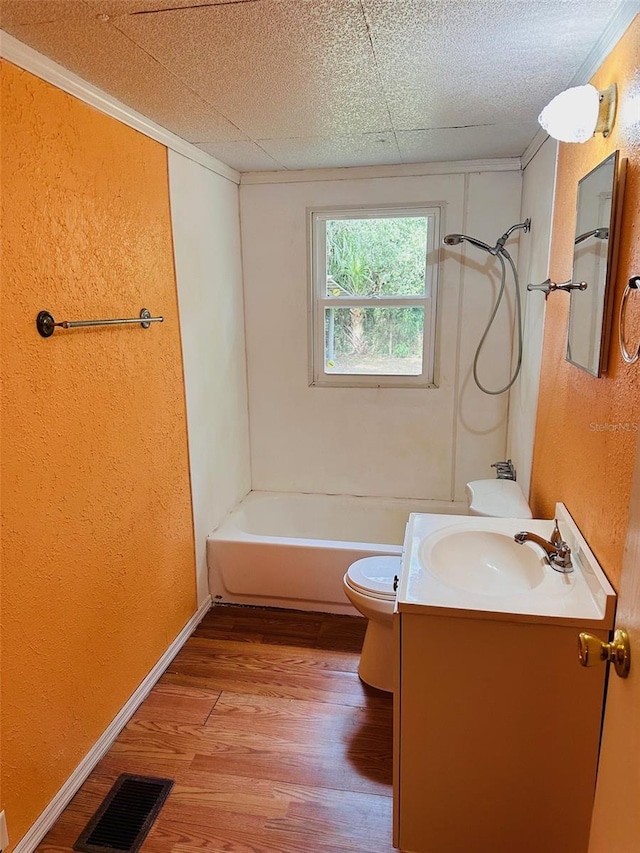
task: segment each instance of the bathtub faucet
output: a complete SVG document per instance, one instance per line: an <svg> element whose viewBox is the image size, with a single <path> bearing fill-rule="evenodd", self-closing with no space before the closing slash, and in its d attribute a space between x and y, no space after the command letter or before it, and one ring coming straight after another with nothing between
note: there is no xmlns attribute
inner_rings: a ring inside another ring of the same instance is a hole
<svg viewBox="0 0 640 853"><path fill-rule="evenodd" d="M491 467L496 469L497 473L496 474L497 479L506 479L516 481L516 472L511 459L504 461L499 461L492 464Z"/></svg>
<svg viewBox="0 0 640 853"><path fill-rule="evenodd" d="M573 571L573 567L571 559L571 551L569 545L562 538L559 528L558 523L556 518L554 529L550 539L546 540L540 536L531 532L522 531L514 535L514 539L518 544L523 544L528 540L540 546L546 553L549 563L554 570L564 573L568 573Z"/></svg>

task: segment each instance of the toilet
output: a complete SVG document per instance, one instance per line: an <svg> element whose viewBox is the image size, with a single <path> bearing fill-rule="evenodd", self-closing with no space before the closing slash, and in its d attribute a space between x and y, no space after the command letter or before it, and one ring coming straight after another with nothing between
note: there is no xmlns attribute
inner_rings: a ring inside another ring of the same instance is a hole
<svg viewBox="0 0 640 853"><path fill-rule="evenodd" d="M358 560L351 565L344 576L343 585L345 593L355 608L369 620L366 632L357 673L363 682L378 689L389 692L393 692L394 647L393 640L393 615L395 598L394 579L400 575L401 557L388 555L368 557Z"/></svg>
<svg viewBox="0 0 640 853"><path fill-rule="evenodd" d="M393 640L393 614L396 593L394 587L401 570L401 556L386 555L369 557L358 560L350 566L343 579L344 592L355 608L369 620L367 627L357 673L363 682L382 691L393 692L395 650ZM491 517L532 518L532 514L520 486L513 480L496 479L471 481L466 486L466 495L469 515Z"/></svg>

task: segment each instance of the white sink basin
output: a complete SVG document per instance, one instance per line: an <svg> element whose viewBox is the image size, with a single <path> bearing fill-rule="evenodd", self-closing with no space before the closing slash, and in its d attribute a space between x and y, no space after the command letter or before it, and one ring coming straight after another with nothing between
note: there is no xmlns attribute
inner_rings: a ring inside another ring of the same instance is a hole
<svg viewBox="0 0 640 853"><path fill-rule="evenodd" d="M519 545L514 539L515 534L523 529L549 539L554 527L553 521L540 519L488 518L415 513L410 515L405 536L401 573L396 602L398 612L417 610L435 615L570 625L609 630L613 625L615 606L615 593L565 506L557 503L555 514L559 522L561 534L570 547L574 570L568 574L555 571L549 564L543 549L529 541Z"/></svg>
<svg viewBox="0 0 640 853"><path fill-rule="evenodd" d="M462 530L449 532L445 531L424 541L420 548L420 558L424 569L448 586L484 595L508 595L527 592L537 587L545 578L545 561L542 552L538 555L529 547L524 547L515 542L513 536L498 531Z"/></svg>

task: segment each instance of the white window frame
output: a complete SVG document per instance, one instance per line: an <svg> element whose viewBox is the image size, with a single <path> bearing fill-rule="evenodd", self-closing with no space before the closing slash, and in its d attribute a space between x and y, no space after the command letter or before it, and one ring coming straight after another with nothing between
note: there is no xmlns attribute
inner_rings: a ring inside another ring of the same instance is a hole
<svg viewBox="0 0 640 853"><path fill-rule="evenodd" d="M420 387L424 388L435 387L437 298L440 260L439 248L442 217L442 205L429 204L318 208L308 209L310 260L309 385L321 387ZM425 294L419 297L379 297L359 298L326 296L326 221L339 219L396 218L401 215L428 218L425 266ZM422 373L414 375L364 374L348 374L326 373L325 366L324 316L326 307L413 307L424 307Z"/></svg>

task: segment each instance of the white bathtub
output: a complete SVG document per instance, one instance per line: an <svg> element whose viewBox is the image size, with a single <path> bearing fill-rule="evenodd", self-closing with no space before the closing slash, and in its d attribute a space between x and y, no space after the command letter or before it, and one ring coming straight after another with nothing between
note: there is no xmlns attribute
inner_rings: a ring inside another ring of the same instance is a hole
<svg viewBox="0 0 640 853"><path fill-rule="evenodd" d="M342 577L351 563L362 557L383 554L401 554L405 527L410 512L466 514L466 504L452 502L270 492L251 492L208 539L207 548L210 587L214 600L340 613L356 613L342 591Z"/></svg>

